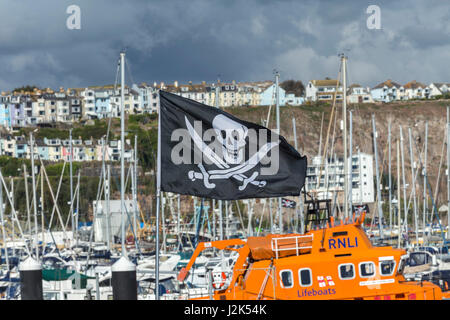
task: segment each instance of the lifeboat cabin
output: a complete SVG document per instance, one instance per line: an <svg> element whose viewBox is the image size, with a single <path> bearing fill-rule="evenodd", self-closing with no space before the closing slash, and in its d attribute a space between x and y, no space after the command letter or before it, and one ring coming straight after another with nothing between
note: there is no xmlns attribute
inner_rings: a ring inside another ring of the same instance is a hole
<svg viewBox="0 0 450 320"><path fill-rule="evenodd" d="M273 299L296 300L321 300L328 299L347 300L441 300L443 295L440 287L430 282L406 281L402 274L407 256L406 250L389 247L374 247L361 226L365 213L346 222L335 223L331 217L326 227L310 231L303 235L298 234L280 235L268 235L264 237L250 237L246 240L236 239L200 243L186 268L182 269L178 278L181 281L185 279L197 256L206 248L237 251L239 255L231 270L222 270L220 278L211 274L211 279L219 278L220 284L211 285L211 293L206 299L211 298L222 300L258 300ZM223 275L227 275L227 281L223 281Z"/></svg>

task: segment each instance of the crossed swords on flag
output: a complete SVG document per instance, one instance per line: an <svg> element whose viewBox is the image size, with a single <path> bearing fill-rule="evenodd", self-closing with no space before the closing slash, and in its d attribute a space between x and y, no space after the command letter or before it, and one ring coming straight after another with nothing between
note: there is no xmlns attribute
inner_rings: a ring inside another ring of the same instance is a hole
<svg viewBox="0 0 450 320"><path fill-rule="evenodd" d="M191 180L194 181L198 179L203 181L205 187L212 190L216 185L209 180L228 179L231 177L243 183L239 186L239 190L242 191L250 184L260 187L264 187L267 183L266 181L261 181L255 180L259 174L256 170L250 177L243 174L255 167L263 157L267 155L270 150L279 144L279 142L272 143L270 142L266 144L255 153L250 159L243 163L234 167L232 167L227 163L209 147L205 143L192 126L185 115L185 120L187 128L195 144L210 161L217 166L221 170L206 170L202 164L197 164L201 172L189 171L188 175Z"/></svg>

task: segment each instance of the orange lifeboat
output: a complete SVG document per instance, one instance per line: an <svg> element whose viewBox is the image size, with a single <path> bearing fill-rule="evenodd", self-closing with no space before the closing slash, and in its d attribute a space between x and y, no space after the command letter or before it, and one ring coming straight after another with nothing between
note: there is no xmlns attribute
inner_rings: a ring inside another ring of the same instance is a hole
<svg viewBox="0 0 450 320"><path fill-rule="evenodd" d="M389 247L374 247L361 226L365 213L349 222L336 225L331 221L326 228L311 231L303 235L298 234L280 235L268 235L264 237L251 237L245 240L235 239L200 243L187 266L180 272L178 280L184 281L197 256L206 248L237 251L239 255L234 265L228 286L217 289L205 299L212 297L219 300L263 300L272 299L295 300L411 300L440 300L444 297L441 288L430 282L406 281L402 273L407 255L406 250Z"/></svg>

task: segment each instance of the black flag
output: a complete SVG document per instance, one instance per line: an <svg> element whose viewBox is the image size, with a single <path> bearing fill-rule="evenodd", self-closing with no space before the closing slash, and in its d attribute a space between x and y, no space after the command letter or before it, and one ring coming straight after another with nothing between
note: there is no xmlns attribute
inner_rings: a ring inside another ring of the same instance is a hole
<svg viewBox="0 0 450 320"><path fill-rule="evenodd" d="M296 203L295 201L283 198L282 199L282 207L289 208L294 208L296 207Z"/></svg>
<svg viewBox="0 0 450 320"><path fill-rule="evenodd" d="M259 125L241 120L217 108L212 107L160 90L160 120L159 124L160 190L164 191L222 200L229 200L289 196L298 196L305 182L307 159L303 157L282 137Z"/></svg>

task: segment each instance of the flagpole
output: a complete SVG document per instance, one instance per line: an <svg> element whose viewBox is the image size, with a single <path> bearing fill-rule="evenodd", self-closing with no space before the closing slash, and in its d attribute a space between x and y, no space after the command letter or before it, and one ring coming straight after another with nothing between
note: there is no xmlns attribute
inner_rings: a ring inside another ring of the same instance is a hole
<svg viewBox="0 0 450 320"><path fill-rule="evenodd" d="M161 103L159 104L158 121L158 139L157 160L157 164L156 187L156 237L155 242L156 240L155 251L155 299L160 301L159 290L159 233L160 223L159 225L160 207L161 180Z"/></svg>

